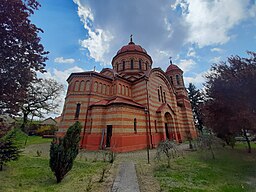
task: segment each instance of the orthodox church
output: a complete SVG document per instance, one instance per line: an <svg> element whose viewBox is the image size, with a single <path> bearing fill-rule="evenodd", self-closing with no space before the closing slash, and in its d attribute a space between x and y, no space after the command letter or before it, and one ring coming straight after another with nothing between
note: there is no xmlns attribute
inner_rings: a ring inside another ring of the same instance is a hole
<svg viewBox="0 0 256 192"><path fill-rule="evenodd" d="M145 49L133 42L131 37L130 42L121 48L112 59L112 68L104 68L101 72L89 71L76 73L72 73L67 79L68 87L60 124L57 136L63 136L67 130L75 121L79 121L82 125L81 140L81 147L90 150L104 149L108 148L114 151L121 152L132 151L146 148L147 147L153 148L162 140L170 139L180 142L189 137L195 138L197 134L194 125L191 107L183 79L183 71L171 62L165 72L160 68L152 68L152 59Z"/></svg>

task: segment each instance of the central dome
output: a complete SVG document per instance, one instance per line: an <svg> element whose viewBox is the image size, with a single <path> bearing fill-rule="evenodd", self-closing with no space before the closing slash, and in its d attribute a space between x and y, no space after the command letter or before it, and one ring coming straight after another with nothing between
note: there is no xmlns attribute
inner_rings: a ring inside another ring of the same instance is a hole
<svg viewBox="0 0 256 192"><path fill-rule="evenodd" d="M129 42L129 44L124 46L119 50L118 50L117 54L120 54L126 52L131 52L135 51L142 52L147 54L146 50L139 45L137 45L133 42L131 42L133 41Z"/></svg>

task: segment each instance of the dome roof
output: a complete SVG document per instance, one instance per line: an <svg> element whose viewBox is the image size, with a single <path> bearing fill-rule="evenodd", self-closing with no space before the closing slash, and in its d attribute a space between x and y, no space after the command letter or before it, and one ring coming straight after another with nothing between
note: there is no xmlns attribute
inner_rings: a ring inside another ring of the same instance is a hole
<svg viewBox="0 0 256 192"><path fill-rule="evenodd" d="M177 70L182 71L177 65L171 64L170 64L166 71L166 73L170 71Z"/></svg>
<svg viewBox="0 0 256 192"><path fill-rule="evenodd" d="M117 53L118 54L124 53L125 52L130 52L135 51L142 52L147 54L146 50L139 45L137 45L131 41L130 43L129 41L129 44L122 47Z"/></svg>

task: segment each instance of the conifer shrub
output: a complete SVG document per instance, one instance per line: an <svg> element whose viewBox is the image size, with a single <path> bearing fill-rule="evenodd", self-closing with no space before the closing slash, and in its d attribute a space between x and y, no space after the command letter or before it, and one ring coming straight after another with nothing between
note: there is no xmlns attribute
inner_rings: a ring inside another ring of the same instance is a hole
<svg viewBox="0 0 256 192"><path fill-rule="evenodd" d="M49 162L51 170L53 171L58 183L60 183L67 173L72 169L74 160L78 154L79 150L79 146L81 129L81 124L77 121L75 124L70 127L69 128L64 138L60 138L54 139L52 143L51 142L50 153L50 162Z"/></svg>

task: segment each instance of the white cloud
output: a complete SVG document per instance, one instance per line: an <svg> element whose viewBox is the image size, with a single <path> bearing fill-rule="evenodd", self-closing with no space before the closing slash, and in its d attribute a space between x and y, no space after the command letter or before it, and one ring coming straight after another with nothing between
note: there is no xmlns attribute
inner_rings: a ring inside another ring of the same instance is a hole
<svg viewBox="0 0 256 192"><path fill-rule="evenodd" d="M205 78L204 77L207 73L207 71L199 73L198 73L193 76L187 77L189 76L184 76L184 81L186 85L184 86L188 87L188 84L191 83L195 84L197 86L195 87L201 88L203 83L205 82Z"/></svg>
<svg viewBox="0 0 256 192"><path fill-rule="evenodd" d="M196 64L194 60L190 59L181 59L177 64L184 72L185 73L191 70L195 65Z"/></svg>
<svg viewBox="0 0 256 192"><path fill-rule="evenodd" d="M110 41L113 39L113 35L107 30L104 30L100 28L94 28L93 25L94 17L90 7L84 4L79 0L73 0L78 6L78 14L80 18L84 25L84 28L87 30L88 34L88 38L83 40L79 40L80 45L84 48L88 49L90 54L90 57L95 59L96 62L101 62L104 64L108 64L109 60L108 62L104 57L105 54L109 52Z"/></svg>
<svg viewBox="0 0 256 192"><path fill-rule="evenodd" d="M234 26L238 24L243 20L253 15L248 13L247 5L248 6L250 2L249 0L215 0L209 1L195 0L191 1L187 0L176 0L175 4L171 7L176 8L180 6L182 10L182 14L184 19L188 25L189 30L188 37L187 41L189 42L198 44L200 48L208 45L217 44L223 44L229 41L231 37L230 31Z"/></svg>
<svg viewBox="0 0 256 192"><path fill-rule="evenodd" d="M54 59L54 62L57 63L64 63L71 64L75 62L75 59L71 58L68 58L66 59L62 57L58 57Z"/></svg>
<svg viewBox="0 0 256 192"><path fill-rule="evenodd" d="M211 51L212 52L223 52L223 49L215 47L216 48L212 48Z"/></svg>
<svg viewBox="0 0 256 192"><path fill-rule="evenodd" d="M217 57L215 57L210 60L210 63L214 63L212 64L219 63L221 61L221 57L219 56Z"/></svg>
<svg viewBox="0 0 256 192"><path fill-rule="evenodd" d="M196 54L195 50L191 47L190 47L187 53L187 56L192 57L197 57Z"/></svg>

